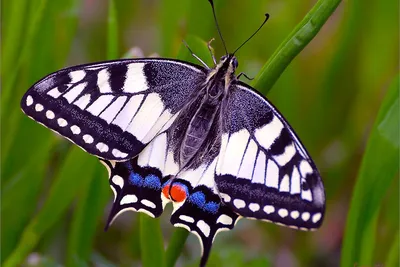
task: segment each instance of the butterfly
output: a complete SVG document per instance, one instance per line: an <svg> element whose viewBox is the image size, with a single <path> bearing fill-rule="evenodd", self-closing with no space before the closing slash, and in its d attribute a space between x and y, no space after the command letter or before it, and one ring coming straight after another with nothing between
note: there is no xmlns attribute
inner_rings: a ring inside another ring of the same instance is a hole
<svg viewBox="0 0 400 267"><path fill-rule="evenodd" d="M33 85L22 98L21 105L23 112L31 118L56 132L98 158L108 171L110 186L114 193L114 201L107 224L107 228L118 215L127 210L142 212L152 217L159 217L168 203L172 202L173 210L170 221L176 227L182 227L198 236L202 250L201 267L206 264L214 239L218 232L232 229L241 217L267 221L301 230L312 230L321 226L325 209L325 196L323 184L318 170L294 131L275 107L262 95L245 83L239 81L235 73L239 63L233 53L228 53L212 68L177 60L160 58L127 59L74 66L57 71L45 77Z"/></svg>

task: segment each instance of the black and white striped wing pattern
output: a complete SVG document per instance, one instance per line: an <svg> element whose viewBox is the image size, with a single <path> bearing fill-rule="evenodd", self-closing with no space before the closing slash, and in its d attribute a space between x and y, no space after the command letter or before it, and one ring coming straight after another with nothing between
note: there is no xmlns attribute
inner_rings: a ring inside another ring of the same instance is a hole
<svg viewBox="0 0 400 267"><path fill-rule="evenodd" d="M218 190L225 204L238 214L244 217L260 219L303 230L309 230L317 228L321 225L323 219L325 207L325 195L323 185L319 174L313 162L289 125L273 106L262 96L243 83L239 82L232 89L224 106L224 111L221 116L223 123L221 149L217 166L215 179Z"/></svg>
<svg viewBox="0 0 400 267"><path fill-rule="evenodd" d="M156 135L169 127L176 117L180 110L191 98L205 79L205 70L201 67L178 61L163 59L131 59L77 66L61 70L47 76L32 86L23 97L21 103L22 110L30 117L70 140L88 152L104 159L121 161L129 159L137 155Z"/></svg>
<svg viewBox="0 0 400 267"><path fill-rule="evenodd" d="M215 186L214 175L217 161L216 157L210 162L206 162L197 168L181 171L174 155L176 143L171 141L172 133L176 129L172 126L169 130L160 134L150 142L138 156L127 161L120 162L101 160L108 170L110 185L115 195L114 203L109 216L107 227L111 224L118 215L129 210L145 213L152 217L160 216L166 204L172 201L173 205L173 212L171 216L171 223L176 227L182 227L192 232L198 236L202 249L201 266L205 266L215 237L218 232L232 229L237 221L238 215L222 203Z"/></svg>

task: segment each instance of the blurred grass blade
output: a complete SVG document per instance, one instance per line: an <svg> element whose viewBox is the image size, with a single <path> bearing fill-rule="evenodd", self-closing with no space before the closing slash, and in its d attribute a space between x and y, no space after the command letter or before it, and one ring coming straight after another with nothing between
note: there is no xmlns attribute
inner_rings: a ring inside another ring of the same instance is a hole
<svg viewBox="0 0 400 267"><path fill-rule="evenodd" d="M27 24L28 28L26 37L24 40L23 45L18 57L13 65L12 71L9 75L6 83L4 84L5 86L4 90L2 90L2 97L1 102L2 106L1 115L2 119L7 118L7 116L4 117L3 111L8 109L9 101L12 93L15 91L10 88L13 88L17 80L20 69L24 62L30 54L35 36L39 29L40 24L47 4L47 0L36 0L35 12L33 13L33 17L29 24Z"/></svg>
<svg viewBox="0 0 400 267"><path fill-rule="evenodd" d="M400 263L399 250L400 250L399 241L399 231L396 231L398 232L394 235L394 239L390 249L388 253L387 259L384 266L387 267L398 267Z"/></svg>
<svg viewBox="0 0 400 267"><path fill-rule="evenodd" d="M96 158L90 156L85 152L79 148L74 146L68 154L67 157L59 171L56 179L52 185L48 196L40 211L25 229L17 247L5 262L4 266L7 267L19 266L26 257L30 251L34 249L44 233L58 220L59 220L70 204L78 191L86 186L88 181L91 180L86 178L93 175L94 168L98 163Z"/></svg>
<svg viewBox="0 0 400 267"><path fill-rule="evenodd" d="M362 162L355 187L347 219L344 243L342 250L341 267L351 266L356 262L362 265L372 265L371 257L362 257L361 249L368 247L368 251L372 252L375 241L375 230L371 228L379 210L383 199L388 189L399 170L399 95L399 77L398 75L389 88L383 101L371 133Z"/></svg>
<svg viewBox="0 0 400 267"><path fill-rule="evenodd" d="M171 57L175 54L173 52L174 44L176 44L177 35L180 21L187 12L188 8L190 4L190 1L180 1L178 5L175 0L162 0L160 6L160 13L159 20L160 20L158 24L160 28L160 38L161 42L159 47L160 55L164 57Z"/></svg>
<svg viewBox="0 0 400 267"><path fill-rule="evenodd" d="M19 170L14 176L9 178L7 183L3 184L1 192L1 214L3 215L1 219L1 227L2 231L1 238L1 262L3 262L11 253L17 244L24 228L34 214L37 208L37 204L40 198L40 193L48 170L46 165L42 162L48 162L50 157L50 150L54 143L54 139L50 138L47 142L43 142L40 150L36 153L34 157L29 158L20 166L13 166Z"/></svg>
<svg viewBox="0 0 400 267"><path fill-rule="evenodd" d="M2 2L2 6L3 10L8 7L8 14L4 14L2 18L2 24L3 34L2 38L3 44L1 48L2 50L1 71L1 75L3 78L8 76L13 70L13 66L17 60L19 54L20 46L24 44L21 41L25 32L25 24L27 21L28 15L27 17L28 5L29 1L23 0L14 0L7 3ZM7 4L10 5L6 7Z"/></svg>
<svg viewBox="0 0 400 267"><path fill-rule="evenodd" d="M164 265L164 257L165 259L164 251L163 238L160 225L160 219L158 218L156 219L152 218L146 214L139 213L140 223L140 232L141 254L142 266L145 267L154 267L152 266L163 267Z"/></svg>
<svg viewBox="0 0 400 267"><path fill-rule="evenodd" d="M370 219L369 221L365 223L364 230L361 237L359 250L360 252L359 256L359 260L356 262L363 263L371 263L371 266L374 258L375 245L377 240L376 234L376 230L378 225L379 209L377 209L375 213Z"/></svg>
<svg viewBox="0 0 400 267"><path fill-rule="evenodd" d="M117 12L114 0L109 0L108 14L107 27L107 59L109 60L113 59L117 59L119 54L118 49L119 44L118 40L119 36L118 33L118 29Z"/></svg>
<svg viewBox="0 0 400 267"><path fill-rule="evenodd" d="M319 0L312 9L281 44L255 78L252 83L253 87L259 90L266 95L290 63L304 48L317 34L342 0Z"/></svg>
<svg viewBox="0 0 400 267"><path fill-rule="evenodd" d="M68 244L66 260L66 266L75 266L80 262L89 262L92 253L95 234L104 212L105 205L111 196L108 184L106 171L104 167L102 167L99 161L93 168L94 170L92 175L84 177L88 182L86 187L82 188L80 196L77 201L76 208L74 212L71 228L68 238Z"/></svg>

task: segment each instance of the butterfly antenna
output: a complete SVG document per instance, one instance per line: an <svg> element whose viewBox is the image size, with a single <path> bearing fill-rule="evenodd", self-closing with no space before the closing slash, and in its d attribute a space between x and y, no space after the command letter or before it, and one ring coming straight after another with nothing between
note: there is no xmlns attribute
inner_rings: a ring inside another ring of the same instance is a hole
<svg viewBox="0 0 400 267"><path fill-rule="evenodd" d="M265 19L259 28L244 42L232 53L234 54L242 47L251 39L252 39L252 37L256 35L258 32L264 25L268 20L269 19L269 15L267 12L265 15Z"/></svg>
<svg viewBox="0 0 400 267"><path fill-rule="evenodd" d="M223 39L221 31L217 20L215 11L214 4L213 0L209 0L209 1L211 5L214 18L218 32L223 44L226 54L228 54L228 52L224 39Z"/></svg>

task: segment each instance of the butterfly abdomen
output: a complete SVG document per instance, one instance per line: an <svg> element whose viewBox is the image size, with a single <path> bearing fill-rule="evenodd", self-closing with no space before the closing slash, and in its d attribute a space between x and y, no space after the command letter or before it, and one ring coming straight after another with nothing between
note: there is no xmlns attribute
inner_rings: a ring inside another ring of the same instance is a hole
<svg viewBox="0 0 400 267"><path fill-rule="evenodd" d="M200 150L210 131L212 125L217 114L219 110L219 103L212 98L206 94L191 120L187 129L181 145L180 156L180 160L181 166L185 166L196 154Z"/></svg>

